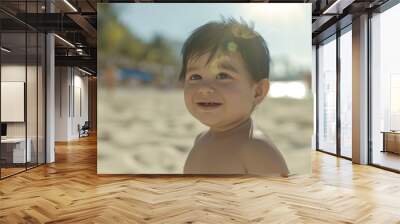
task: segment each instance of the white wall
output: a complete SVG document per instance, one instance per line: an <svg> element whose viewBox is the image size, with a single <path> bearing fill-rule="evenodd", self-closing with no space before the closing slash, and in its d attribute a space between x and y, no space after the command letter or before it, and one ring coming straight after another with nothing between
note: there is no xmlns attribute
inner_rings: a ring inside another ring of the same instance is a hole
<svg viewBox="0 0 400 224"><path fill-rule="evenodd" d="M79 138L78 128L78 124L83 125L88 119L88 78L81 72L75 68L67 67L56 67L56 90L55 99L56 132L55 141L67 141ZM81 114L79 108L81 104L82 109Z"/></svg>
<svg viewBox="0 0 400 224"><path fill-rule="evenodd" d="M55 70L55 141L68 141L68 132L69 102L68 90L70 81L69 68L65 67L56 67Z"/></svg>
<svg viewBox="0 0 400 224"><path fill-rule="evenodd" d="M26 69L25 65L2 65L1 68L1 81L21 81L25 82L25 76L26 72L25 69ZM34 68L30 66L28 66L27 70L32 69Z"/></svg>

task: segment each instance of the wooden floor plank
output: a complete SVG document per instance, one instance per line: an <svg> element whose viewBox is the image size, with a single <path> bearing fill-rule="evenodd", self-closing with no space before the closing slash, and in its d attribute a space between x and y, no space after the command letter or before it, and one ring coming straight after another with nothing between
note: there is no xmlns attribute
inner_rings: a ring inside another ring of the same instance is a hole
<svg viewBox="0 0 400 224"><path fill-rule="evenodd" d="M92 136L74 142L56 145L56 163L42 166L0 181L0 223L386 223L400 223L400 175L373 167L353 164L349 161L318 152L313 152L313 173L309 175L295 176L287 178L280 178L224 176L211 177L207 176L170 176L96 175L96 139Z"/></svg>

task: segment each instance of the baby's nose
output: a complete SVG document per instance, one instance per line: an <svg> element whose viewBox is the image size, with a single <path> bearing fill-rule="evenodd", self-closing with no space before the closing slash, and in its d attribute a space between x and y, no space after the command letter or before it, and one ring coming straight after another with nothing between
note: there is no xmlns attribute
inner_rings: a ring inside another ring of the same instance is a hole
<svg viewBox="0 0 400 224"><path fill-rule="evenodd" d="M214 91L213 88L207 86L203 86L199 88L198 91L200 94L205 95L211 94L215 92Z"/></svg>

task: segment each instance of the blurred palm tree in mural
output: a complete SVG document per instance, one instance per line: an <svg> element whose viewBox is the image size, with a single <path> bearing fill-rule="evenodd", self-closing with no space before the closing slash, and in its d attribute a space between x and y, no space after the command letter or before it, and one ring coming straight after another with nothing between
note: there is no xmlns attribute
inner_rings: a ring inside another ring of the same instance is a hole
<svg viewBox="0 0 400 224"><path fill-rule="evenodd" d="M160 87L165 86L171 86L176 84L177 74L179 67L178 53L171 46L172 45L162 34L157 34L148 42L143 41L138 35L135 35L134 31L130 30L119 21L113 8L108 4L99 4L99 11L98 24L99 30L98 34L99 38L99 58L98 56L100 75L105 72L106 79L105 84L115 83L116 82L122 85L129 85L138 83L143 84L152 84Z"/></svg>

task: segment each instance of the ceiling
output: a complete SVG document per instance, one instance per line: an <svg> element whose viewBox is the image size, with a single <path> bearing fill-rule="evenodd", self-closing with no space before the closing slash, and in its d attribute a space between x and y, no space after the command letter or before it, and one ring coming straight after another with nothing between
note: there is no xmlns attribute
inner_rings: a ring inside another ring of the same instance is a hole
<svg viewBox="0 0 400 224"><path fill-rule="evenodd" d="M55 38L56 65L79 66L96 74L97 58L97 18L96 3L103 3L128 2L182 2L180 1L156 0L75 0L47 0L47 6L45 0L36 0L32 1L20 0L1 0L0 5L0 18L2 33L2 44L10 43L8 47L14 48L14 55L25 54L25 41L24 34L26 27L28 31L53 32L62 38ZM335 33L338 27L345 26L351 23L352 17L364 12L378 7L389 0L279 0L270 0L264 1L256 0L252 1L234 0L218 0L210 1L198 0L193 2L258 2L281 3L312 3L312 35L314 44ZM28 43L27 53L34 52L36 47L35 43ZM65 40L72 44L67 43L61 39ZM31 36L27 41L30 42Z"/></svg>
<svg viewBox="0 0 400 224"><path fill-rule="evenodd" d="M37 33L50 32L57 34L55 38L55 60L56 66L78 66L96 75L97 60L97 23L96 0L47 0L47 5L45 0L0 0L0 21L2 33L2 45L13 50L2 59L16 63L24 59L26 54L28 59L35 57L37 50L41 50L42 44L37 44L35 38ZM25 33L26 29L28 34L25 41Z"/></svg>

